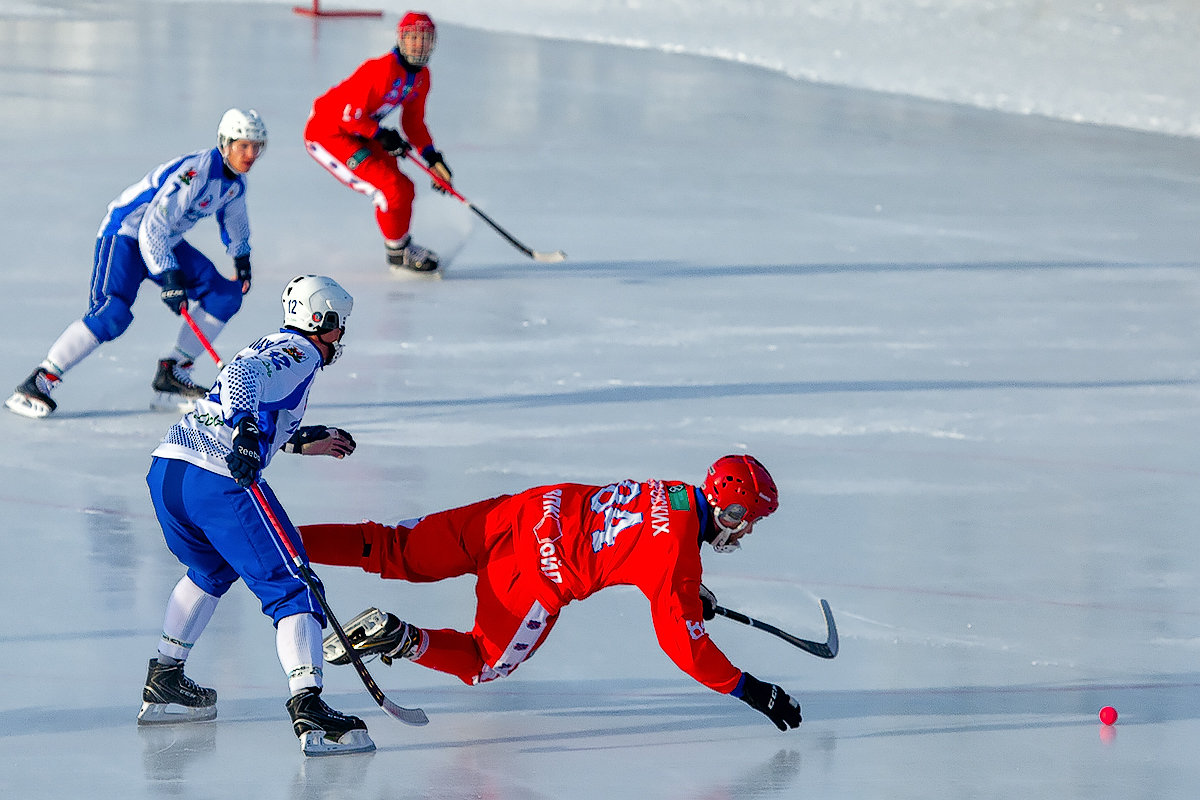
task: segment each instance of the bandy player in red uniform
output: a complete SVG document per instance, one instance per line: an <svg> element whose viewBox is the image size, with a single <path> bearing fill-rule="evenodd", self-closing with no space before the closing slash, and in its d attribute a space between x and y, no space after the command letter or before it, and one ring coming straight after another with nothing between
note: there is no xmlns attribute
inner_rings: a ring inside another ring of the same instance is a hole
<svg viewBox="0 0 1200 800"><path fill-rule="evenodd" d="M676 665L704 685L739 698L769 718L782 731L801 723L800 705L780 687L759 680L734 666L708 636L703 622L713 617L714 596L702 585L701 544L708 541L718 553L735 550L757 521L778 509L778 493L774 481L761 463L749 455L728 455L711 465L702 488L675 481L623 481L605 486L566 484L538 487L388 526L374 522L300 526L306 551L314 563L359 567L387 578L427 583L466 574L476 574L477 609L474 628L468 633L445 629L422 629L372 608L360 615L345 628L360 655L380 654L386 664L401 657L476 685L509 674L538 649L566 605L612 585L636 585L650 601L654 627L660 646ZM350 662L335 634L324 641L325 658L334 664Z"/></svg>
<svg viewBox="0 0 1200 800"><path fill-rule="evenodd" d="M421 272L437 270L438 255L413 243L409 231L415 186L396 164L415 147L430 168L449 185L452 175L425 124L425 105L431 89L430 71L426 66L436 43L436 28L428 14L409 11L398 23L396 47L385 55L365 61L349 77L316 99L304 133L306 148L311 157L348 187L371 198L376 208L376 218L384 237L389 265ZM395 129L381 126L380 122L398 107L403 135ZM435 182L433 188L443 191Z"/></svg>

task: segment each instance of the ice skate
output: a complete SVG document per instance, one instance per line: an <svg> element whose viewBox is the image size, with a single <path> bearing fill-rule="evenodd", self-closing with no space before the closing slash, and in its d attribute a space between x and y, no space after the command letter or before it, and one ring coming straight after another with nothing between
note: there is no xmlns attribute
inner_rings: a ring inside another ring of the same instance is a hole
<svg viewBox="0 0 1200 800"><path fill-rule="evenodd" d="M190 372L193 365L192 361L182 361L172 358L159 360L157 372L151 386L157 392L151 404L152 410L175 411L184 412L193 409L195 399L203 397L209 392L208 388L197 384L192 381Z"/></svg>
<svg viewBox="0 0 1200 800"><path fill-rule="evenodd" d="M321 687L309 687L294 695L287 701L286 706L292 720L295 733L300 740L302 752L309 757L354 753L375 751L375 745L368 734L366 724L358 717L343 714L331 708L320 698Z"/></svg>
<svg viewBox="0 0 1200 800"><path fill-rule="evenodd" d="M421 642L419 629L400 620L393 614L371 607L353 618L344 628L347 637L358 654L363 657L379 654L385 664L390 665L395 658L411 658ZM323 655L330 664L341 665L350 663L351 659L335 631L323 640Z"/></svg>
<svg viewBox="0 0 1200 800"><path fill-rule="evenodd" d="M396 245L386 243L387 260L393 271L406 270L419 273L433 273L438 269L439 261L437 254L426 248L413 244L410 236L406 236Z"/></svg>
<svg viewBox="0 0 1200 800"><path fill-rule="evenodd" d="M61 377L50 372L40 365L25 381L16 388L4 405L16 414L32 418L44 418L55 410L57 406L56 402L50 398L50 394L61 381Z"/></svg>
<svg viewBox="0 0 1200 800"><path fill-rule="evenodd" d="M168 666L160 663L155 657L149 663L146 681L143 691L143 703L137 719L139 725L146 725L209 721L215 719L217 712L216 706L217 694L214 689L199 686L184 674L184 662Z"/></svg>

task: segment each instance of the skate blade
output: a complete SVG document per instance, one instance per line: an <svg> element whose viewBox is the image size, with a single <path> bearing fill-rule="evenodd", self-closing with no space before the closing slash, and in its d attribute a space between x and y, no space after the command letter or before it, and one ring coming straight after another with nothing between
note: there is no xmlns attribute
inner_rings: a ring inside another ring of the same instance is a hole
<svg viewBox="0 0 1200 800"><path fill-rule="evenodd" d="M373 607L362 612L348 622L343 629L347 637L354 644L384 630L387 623L387 614ZM325 660L334 663L349 663L347 653L335 631L324 638L322 645L322 649Z"/></svg>
<svg viewBox="0 0 1200 800"><path fill-rule="evenodd" d="M389 270L394 277L401 279L424 280L442 280L442 270L437 267L427 270L419 270L402 266L389 265Z"/></svg>
<svg viewBox="0 0 1200 800"><path fill-rule="evenodd" d="M18 392L16 392L7 399L5 404L8 409L19 415L31 418L44 418L54 410L45 403Z"/></svg>
<svg viewBox="0 0 1200 800"><path fill-rule="evenodd" d="M195 405L195 399L191 398L187 398L175 393L167 392L156 392L150 403L150 409L154 411L174 411L185 413L194 409Z"/></svg>
<svg viewBox="0 0 1200 800"><path fill-rule="evenodd" d="M137 717L137 725L161 725L211 721L217 717L217 706L189 707L176 704L143 702L142 707Z"/></svg>
<svg viewBox="0 0 1200 800"><path fill-rule="evenodd" d="M326 733L320 730L309 731L300 736L301 751L305 756L314 757L371 752L375 750L376 746L366 730L356 729L345 733L338 739L327 738Z"/></svg>

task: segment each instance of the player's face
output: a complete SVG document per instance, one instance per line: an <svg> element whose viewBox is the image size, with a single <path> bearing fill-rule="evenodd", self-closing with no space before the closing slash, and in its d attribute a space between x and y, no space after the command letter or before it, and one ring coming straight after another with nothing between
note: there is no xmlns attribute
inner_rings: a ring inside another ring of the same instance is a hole
<svg viewBox="0 0 1200 800"><path fill-rule="evenodd" d="M230 168L239 173L245 173L249 171L263 151L264 143L260 141L244 140L239 139L234 141L227 146L225 156Z"/></svg>
<svg viewBox="0 0 1200 800"><path fill-rule="evenodd" d="M411 64L423 66L429 61L434 45L434 35L428 31L412 30L406 30L399 35L399 50Z"/></svg>

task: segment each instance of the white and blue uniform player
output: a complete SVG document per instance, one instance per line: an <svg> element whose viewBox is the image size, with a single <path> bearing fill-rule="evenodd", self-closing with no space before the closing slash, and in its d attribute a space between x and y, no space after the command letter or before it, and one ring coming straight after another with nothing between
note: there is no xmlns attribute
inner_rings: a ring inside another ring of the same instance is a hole
<svg viewBox="0 0 1200 800"><path fill-rule="evenodd" d="M213 719L216 715L216 691L197 685L183 674L183 665L222 597L240 578L261 602L262 611L275 623L277 651L292 694L287 706L306 753L357 752L374 749L362 720L336 712L321 701L322 630L326 621L319 602L278 539L277 532L249 487L256 482L299 554L304 552L301 541L270 488L258 476L278 450L343 458L356 448L352 436L341 429L322 426L301 427L311 386L319 370L337 360L353 299L334 279L306 274L293 279L283 292L284 327L244 348L223 368L210 391L170 429L154 452L146 482L168 547L187 569L168 600L157 656L150 660L138 724L155 724Z"/></svg>
<svg viewBox="0 0 1200 800"><path fill-rule="evenodd" d="M246 176L266 145L267 131L256 111L228 110L218 126L218 147L183 155L157 167L112 202L97 234L87 313L64 330L43 361L6 402L9 409L26 417L45 417L57 408L49 394L60 384L65 373L103 344L122 335L133 321L132 306L144 279L160 285L162 300L176 316L187 306L193 319L211 342L239 309L251 283L250 230L246 202ZM190 368L203 347L189 325L181 324L175 347L160 359L152 386L159 393L155 408L188 408L193 399L208 392L191 381ZM203 218L215 216L221 239L234 263L236 279L226 278L205 255L182 238Z"/></svg>

